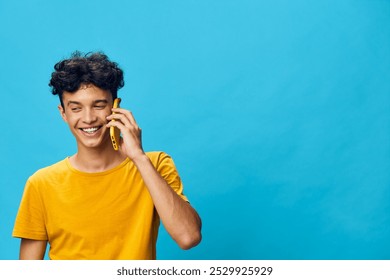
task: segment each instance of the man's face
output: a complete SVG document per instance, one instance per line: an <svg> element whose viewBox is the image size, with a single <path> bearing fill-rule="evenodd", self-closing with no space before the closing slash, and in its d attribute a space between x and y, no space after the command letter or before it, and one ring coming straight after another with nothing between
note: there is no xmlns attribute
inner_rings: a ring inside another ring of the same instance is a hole
<svg viewBox="0 0 390 280"><path fill-rule="evenodd" d="M106 127L107 122L106 117L111 114L111 109L113 101L111 93L109 91L103 90L93 85L82 85L76 92L72 93L68 92L64 92L62 96L63 103L65 108L60 105L59 108L62 117L69 127L76 140L79 149L84 147L89 148L101 148L110 143L109 131Z"/></svg>

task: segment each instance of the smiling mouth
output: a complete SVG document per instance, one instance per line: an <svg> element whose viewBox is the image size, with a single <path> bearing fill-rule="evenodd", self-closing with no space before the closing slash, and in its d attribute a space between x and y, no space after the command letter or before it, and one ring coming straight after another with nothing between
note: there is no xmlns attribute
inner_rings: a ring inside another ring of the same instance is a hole
<svg viewBox="0 0 390 280"><path fill-rule="evenodd" d="M80 130L88 134L92 134L99 130L102 126L95 126L97 127L82 128L80 128Z"/></svg>

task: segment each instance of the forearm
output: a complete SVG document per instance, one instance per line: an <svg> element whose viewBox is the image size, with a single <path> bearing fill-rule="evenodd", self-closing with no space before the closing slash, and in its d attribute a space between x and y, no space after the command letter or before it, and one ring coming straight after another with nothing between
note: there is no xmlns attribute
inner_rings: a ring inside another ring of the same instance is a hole
<svg viewBox="0 0 390 280"><path fill-rule="evenodd" d="M156 209L164 226L173 239L177 242L180 247L184 249L188 249L198 244L201 239L201 221L198 215L188 202L184 201L168 184L161 176L155 168L148 157L144 153L133 160L139 171L148 189L154 203Z"/></svg>

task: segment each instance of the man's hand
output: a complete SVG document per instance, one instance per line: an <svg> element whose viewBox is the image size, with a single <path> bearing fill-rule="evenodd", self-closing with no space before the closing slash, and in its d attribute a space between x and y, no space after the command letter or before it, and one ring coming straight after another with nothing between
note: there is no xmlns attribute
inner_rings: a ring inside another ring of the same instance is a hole
<svg viewBox="0 0 390 280"><path fill-rule="evenodd" d="M133 160L140 156L144 155L144 152L142 146L141 129L136 122L134 117L132 113L126 109L120 108L113 108L112 110L114 114L109 115L106 120L110 121L107 125L107 127L116 127L120 130L122 135L119 146L122 152L126 155L132 160ZM113 122L110 120L116 120Z"/></svg>
<svg viewBox="0 0 390 280"><path fill-rule="evenodd" d="M115 120L115 122L108 122L107 127L115 126L120 129L122 136L120 143L120 150L131 159L136 166L141 175L150 194L156 209L167 231L182 249L188 249L198 244L201 240L201 221L199 216L194 209L175 192L161 176L143 151L141 137L141 130L138 126L131 112L122 108L112 109L115 114L108 116L107 120Z"/></svg>

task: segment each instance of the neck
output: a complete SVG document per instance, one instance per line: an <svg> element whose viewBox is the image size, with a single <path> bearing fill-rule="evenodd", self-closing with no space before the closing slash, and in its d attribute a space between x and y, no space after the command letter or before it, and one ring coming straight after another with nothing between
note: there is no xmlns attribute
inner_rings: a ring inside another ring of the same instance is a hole
<svg viewBox="0 0 390 280"><path fill-rule="evenodd" d="M113 168L117 166L125 160L126 156L119 151L114 150L111 145L107 145L103 148L95 149L97 148L78 147L78 152L69 159L73 167L81 171L91 173L102 172Z"/></svg>

